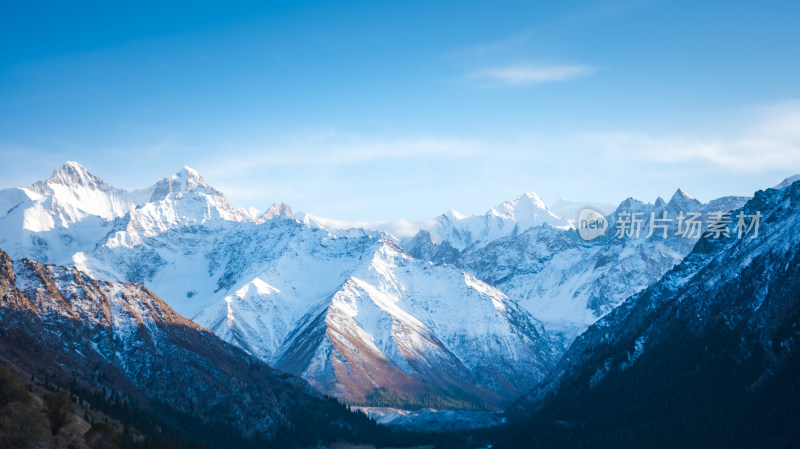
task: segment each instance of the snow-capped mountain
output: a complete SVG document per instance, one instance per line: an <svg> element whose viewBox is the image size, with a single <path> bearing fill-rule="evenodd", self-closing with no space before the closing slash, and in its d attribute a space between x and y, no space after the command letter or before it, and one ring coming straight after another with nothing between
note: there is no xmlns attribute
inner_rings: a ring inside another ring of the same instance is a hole
<svg viewBox="0 0 800 449"><path fill-rule="evenodd" d="M497 447L636 447L669 447L682 440L687 447L794 447L800 436L795 419L799 413L800 341L800 233L800 181L759 192L739 210L747 216L762 215L759 233L728 239L704 236L685 259L656 283L630 298L586 331L573 344L549 377L514 407L515 424L503 432L503 443Z"/></svg>
<svg viewBox="0 0 800 449"><path fill-rule="evenodd" d="M173 308L247 351L284 370L303 376L320 390L354 402L372 405L423 405L424 397L449 406L499 406L543 377L568 342L631 295L656 282L690 252L700 235L681 235L677 217L704 213L700 234L709 226L708 213L738 208L747 198L726 197L703 204L679 189L668 202L645 203L629 198L607 217L609 231L601 239L582 241L573 223L556 215L532 192L503 203L480 216L466 217L453 212L418 224L423 230L405 239L364 228L337 229L338 225L277 202L263 214L234 207L190 167L134 193L112 188L75 163L67 163L48 180L23 189L0 191L2 241L14 256L68 264L95 278L142 283L165 299ZM640 232L614 235L627 213L641 217ZM673 217L666 229L649 226L651 217Z"/></svg>
<svg viewBox="0 0 800 449"><path fill-rule="evenodd" d="M221 192L208 185L198 173L189 167L185 167L175 174L160 181L146 191L151 195L147 201L136 206L120 221L125 224L125 229L116 232L106 242L111 245L135 245L143 238L155 236L171 229L193 227L207 222L224 221L253 221L257 220L248 211L231 205Z"/></svg>
<svg viewBox="0 0 800 449"><path fill-rule="evenodd" d="M561 351L559 342L550 339L542 327L505 295L468 274L451 268L413 259L391 244L384 243L375 252L372 258L354 270L321 310L315 309L305 317L278 351L275 358L276 367L299 373L323 390L345 397L367 397L377 389L395 390L397 385L403 385L411 391L444 396L474 402L473 398L492 406L500 405L508 398L516 395L521 385L534 381L547 371ZM338 385L325 388L333 376Z"/></svg>
<svg viewBox="0 0 800 449"><path fill-rule="evenodd" d="M345 407L317 395L304 381L277 371L178 314L165 303L141 285L96 280L72 268L44 264L26 259L13 261L0 250L0 359L25 373L66 389L97 407L106 404L106 411L120 419L130 420L133 411L150 417L134 424L141 425L156 419L159 435L187 438L197 443L243 447L293 447L301 443L308 445L335 434L337 439L361 439L364 432L375 432L375 426L362 416L348 413Z"/></svg>
<svg viewBox="0 0 800 449"><path fill-rule="evenodd" d="M156 235L174 227L195 225L217 219L232 221L256 221L249 212L229 204L223 194L210 187L195 170L187 167L147 188L131 192L113 188L75 162L68 162L53 173L51 177L26 188L4 189L0 193L0 245L14 258L29 257L45 262L68 264L76 252L89 252L110 239L114 244L133 243L144 237Z"/></svg>
<svg viewBox="0 0 800 449"><path fill-rule="evenodd" d="M349 235L355 232L369 231L386 233L397 240L406 240L417 235L421 231L428 231L437 242L446 242L460 250L524 231L530 228L545 224L562 229L570 228L572 216L567 219L553 213L535 193L529 192L521 195L514 200L506 201L491 209L482 215L467 216L453 210L448 211L437 217L425 220L414 221L400 220L381 222L351 222L319 217L304 211L295 215L296 219L311 227L323 229L338 235ZM569 203L564 200L556 204L563 210L570 211L575 208L575 204L596 204L594 203ZM598 204L595 206L605 208L605 205Z"/></svg>
<svg viewBox="0 0 800 449"><path fill-rule="evenodd" d="M436 242L449 242L450 246L460 250L470 247L476 247L501 238L521 233L529 229L545 225L560 229L570 229L568 221L553 214L535 193L526 193L511 201L507 201L491 209L484 215L467 217L453 211L441 215L435 224L424 228L429 232Z"/></svg>
<svg viewBox="0 0 800 449"><path fill-rule="evenodd" d="M378 236L340 237L284 217L277 217L263 223L210 223L185 230L175 229L132 246L103 245L91 254L80 254L78 266L94 275L136 279L164 296L175 307L218 335L284 370L304 377L321 391L352 401L367 401L373 392L387 390L417 398L433 395L496 406L515 396L523 386L531 386L544 375L562 350L563 342L552 340L536 321L500 292L460 270L410 258L389 240Z"/></svg>
<svg viewBox="0 0 800 449"><path fill-rule="evenodd" d="M13 255L65 260L95 278L143 283L181 313L216 332L222 338L287 371L303 376L321 391L355 402L389 405L433 403L448 406L498 407L540 380L562 352L565 342L550 337L538 322L506 295L456 268L413 259L388 238L365 230L355 230L342 237L289 217L289 208L278 204L260 217L230 205L221 193L206 184L195 171L187 168L135 194L103 187L121 198L133 198L114 214L84 216L71 223L36 233L16 247ZM84 232L89 236L81 245L65 244L65 233ZM517 210L528 213L531 209L514 203L501 219L507 220ZM3 227L16 225L7 215L0 218ZM54 174L81 169L70 163ZM58 194L40 197L39 202L58 200ZM11 207L26 210L32 206L24 202ZM83 231L84 221L94 227Z"/></svg>
<svg viewBox="0 0 800 449"><path fill-rule="evenodd" d="M518 302L549 329L563 333L567 339L573 338L628 297L657 281L690 251L699 237L708 228L707 215L717 211L728 211L741 206L748 198L726 197L704 204L678 189L668 203L658 198L654 203L646 203L630 198L622 202L613 213L607 216L608 230L603 238L587 241L581 239L575 229L551 226L546 223L509 235L473 245L460 250L448 240L438 241L431 232L423 231L413 238L403 240L402 244L411 255L443 263L454 264L500 290ZM678 226L677 217L692 213L700 214L698 233L676 235ZM638 232L616 236L620 214L637 214L641 221ZM665 238L663 229L657 227L649 238L651 213L655 217L671 217Z"/></svg>
<svg viewBox="0 0 800 449"><path fill-rule="evenodd" d="M320 217L306 211L302 211L293 215L294 218L312 228L324 229L334 234L344 236L352 235L384 233L392 237L396 240L402 238L414 236L419 230L436 223L436 219L432 219L417 221L399 220L375 222L347 221Z"/></svg>
<svg viewBox="0 0 800 449"><path fill-rule="evenodd" d="M27 188L13 188L0 191L0 246L7 249L12 256L30 256L45 261L67 261L72 253L93 248L97 241L111 229L111 220L122 216L132 210L137 199L146 197L145 191L132 193L112 188L74 162L68 162L45 181L38 182ZM80 221L81 227L72 226ZM52 246L50 240L58 240Z"/></svg>

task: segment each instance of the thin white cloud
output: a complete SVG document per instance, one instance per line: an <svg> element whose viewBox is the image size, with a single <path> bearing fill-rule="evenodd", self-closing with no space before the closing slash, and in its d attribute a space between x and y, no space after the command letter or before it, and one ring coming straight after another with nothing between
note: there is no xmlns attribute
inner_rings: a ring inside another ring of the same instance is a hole
<svg viewBox="0 0 800 449"><path fill-rule="evenodd" d="M495 81L507 86L517 86L562 81L592 74L597 71L594 67L583 65L555 65L547 66L517 65L490 69L473 74L473 77L486 80Z"/></svg>
<svg viewBox="0 0 800 449"><path fill-rule="evenodd" d="M753 109L724 135L708 136L658 136L640 132L591 133L581 136L584 143L601 148L611 157L653 162L663 164L674 164L704 162L724 168L740 172L762 172L768 170L783 170L793 167L800 169L800 100L788 100L780 103Z"/></svg>
<svg viewBox="0 0 800 449"><path fill-rule="evenodd" d="M236 150L241 155L234 159L225 157L218 160L214 160L207 172L214 175L225 175L268 168L293 167L337 167L380 162L441 159L448 160L476 155L484 152L485 148L482 144L469 140L432 136L400 138L379 138L335 131L326 131L307 135L290 137L281 142L263 146L255 145L248 151Z"/></svg>

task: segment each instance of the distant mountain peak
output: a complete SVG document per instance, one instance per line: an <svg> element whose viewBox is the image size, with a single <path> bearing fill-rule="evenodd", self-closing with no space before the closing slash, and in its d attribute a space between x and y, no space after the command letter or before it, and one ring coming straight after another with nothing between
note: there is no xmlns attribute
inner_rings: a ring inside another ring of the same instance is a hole
<svg viewBox="0 0 800 449"><path fill-rule="evenodd" d="M70 168L86 171L85 167L84 167L79 163L75 161L66 161L61 168L62 169L69 167Z"/></svg>
<svg viewBox="0 0 800 449"><path fill-rule="evenodd" d="M112 189L106 182L89 172L85 167L78 163L73 161L68 161L55 170L51 176L46 180L35 183L31 188L41 193L52 193L52 189L49 185L62 185L69 188L83 187L87 187L91 189L107 191Z"/></svg>
<svg viewBox="0 0 800 449"><path fill-rule="evenodd" d="M686 193L682 188L678 188L671 198L668 204L675 206L682 210L684 210L701 205L703 203Z"/></svg>
<svg viewBox="0 0 800 449"><path fill-rule="evenodd" d="M455 210L449 210L442 214L442 217L444 217L448 219L460 220L465 218L467 217L463 214Z"/></svg>
<svg viewBox="0 0 800 449"><path fill-rule="evenodd" d="M293 217L293 212L290 206L282 202L276 201L269 208L265 213L260 216L261 219L268 220L273 218L277 216Z"/></svg>
<svg viewBox="0 0 800 449"><path fill-rule="evenodd" d="M172 194L186 193L201 189L213 195L223 195L218 191L210 186L196 170L188 166L184 166L181 170L160 181L153 186L153 192L150 201L157 201L163 199Z"/></svg>
<svg viewBox="0 0 800 449"><path fill-rule="evenodd" d="M635 209L640 209L645 203L632 197L628 197L620 203L617 209L617 212L626 212Z"/></svg>
<svg viewBox="0 0 800 449"><path fill-rule="evenodd" d="M678 198L683 199L694 199L694 197L690 196L686 191L681 188L678 188L674 194L673 193L672 199Z"/></svg>
<svg viewBox="0 0 800 449"><path fill-rule="evenodd" d="M550 214L549 210L541 198L535 192L527 192L520 195L513 200L504 202L491 210L487 213L490 215L519 220L543 212Z"/></svg>
<svg viewBox="0 0 800 449"><path fill-rule="evenodd" d="M199 177L199 174L196 170L191 167L187 165L184 165L181 171L189 173Z"/></svg>
<svg viewBox="0 0 800 449"><path fill-rule="evenodd" d="M178 180L185 182L186 190L191 190L199 186L210 187L200 175L196 170L188 166L184 166L181 170L170 176L171 179Z"/></svg>
<svg viewBox="0 0 800 449"><path fill-rule="evenodd" d="M516 199L505 203L515 203L513 204L528 203L534 205L538 208L546 209L547 208L544 202L539 195L534 192L525 192L517 197Z"/></svg>
<svg viewBox="0 0 800 449"><path fill-rule="evenodd" d="M520 195L517 199L528 198L528 199L541 200L541 198L534 192L524 192L524 193Z"/></svg>

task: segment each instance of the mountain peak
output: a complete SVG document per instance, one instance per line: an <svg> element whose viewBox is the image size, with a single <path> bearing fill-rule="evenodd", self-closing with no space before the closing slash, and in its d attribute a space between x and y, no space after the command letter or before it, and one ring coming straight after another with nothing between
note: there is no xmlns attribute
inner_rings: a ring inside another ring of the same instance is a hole
<svg viewBox="0 0 800 449"><path fill-rule="evenodd" d="M63 169L68 167L71 168L81 170L87 170L81 164L75 161L66 161L62 166L61 168Z"/></svg>
<svg viewBox="0 0 800 449"><path fill-rule="evenodd" d="M165 198L171 194L187 193L199 189L201 189L213 195L222 195L216 190L205 182L205 181L196 170L188 166L184 166L183 168L172 175L163 179L154 185L150 201L157 201Z"/></svg>
<svg viewBox="0 0 800 449"><path fill-rule="evenodd" d="M542 199L536 193L532 192L525 192L515 199L517 202L526 200L533 204L534 204L538 207L546 209L546 206Z"/></svg>
<svg viewBox="0 0 800 449"><path fill-rule="evenodd" d="M442 214L442 218L443 217L447 219L460 220L465 218L467 217L463 214L455 210L449 210Z"/></svg>
<svg viewBox="0 0 800 449"><path fill-rule="evenodd" d="M195 177L200 177L199 173L194 169L193 168L186 165L184 165L182 169L177 173L182 174L187 174L188 176Z"/></svg>
<svg viewBox="0 0 800 449"><path fill-rule="evenodd" d="M533 199L540 199L540 197L534 192L525 192L519 196L518 199L524 198Z"/></svg>
<svg viewBox="0 0 800 449"><path fill-rule="evenodd" d="M292 217L293 215L292 209L289 205L282 202L276 201L270 207L265 213L260 216L261 219L268 220L273 218L277 216L281 216Z"/></svg>
<svg viewBox="0 0 800 449"><path fill-rule="evenodd" d="M694 197L690 196L686 191L681 188L678 188L674 194L673 193L672 199L694 199Z"/></svg>
<svg viewBox="0 0 800 449"><path fill-rule="evenodd" d="M53 172L52 176L46 181L49 183L56 183L66 185L83 185L90 186L96 184L104 184L106 183L96 176L90 173L85 167L78 163L73 161L69 161Z"/></svg>
<svg viewBox="0 0 800 449"><path fill-rule="evenodd" d="M701 202L688 194L681 188L678 188L671 198L668 204L681 210L687 210L695 208L703 204Z"/></svg>
<svg viewBox="0 0 800 449"><path fill-rule="evenodd" d="M177 180L185 180L188 190L195 188L200 185L208 186L207 185L204 180L196 170L188 166L184 166L183 168L174 174L170 178Z"/></svg>
<svg viewBox="0 0 800 449"><path fill-rule="evenodd" d="M108 191L112 188L100 178L90 173L87 169L77 162L72 161L68 161L55 170L51 176L44 181L40 181L30 186L33 190L43 194L53 194L52 185L60 185L71 189L75 189L79 187L85 187L94 190Z"/></svg>
<svg viewBox="0 0 800 449"><path fill-rule="evenodd" d="M512 201L507 201L490 210L487 214L491 215L519 220L543 212L550 213L542 199L535 192L527 192L522 194Z"/></svg>

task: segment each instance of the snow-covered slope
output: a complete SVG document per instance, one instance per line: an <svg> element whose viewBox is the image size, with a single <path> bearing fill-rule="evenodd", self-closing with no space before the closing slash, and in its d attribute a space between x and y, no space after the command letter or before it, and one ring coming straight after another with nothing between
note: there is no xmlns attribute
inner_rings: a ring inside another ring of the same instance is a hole
<svg viewBox="0 0 800 449"><path fill-rule="evenodd" d="M328 438L360 440L366 431L375 434L375 426L363 417L347 412L344 407L314 393L306 382L273 369L180 315L142 285L128 283L117 283L94 279L72 268L40 263L26 259L13 261L0 249L0 359L49 384L59 386L97 407L104 400L116 406L105 410L126 421L137 412L147 416L162 438L178 435L195 443L242 447L308 447Z"/></svg>
<svg viewBox="0 0 800 449"><path fill-rule="evenodd" d="M518 421L504 433L502 448L545 447L703 447L795 447L800 439L796 419L800 397L797 382L800 375L800 268L800 181L781 188L759 191L741 210L745 215L763 215L758 236L722 240L704 236L682 262L653 285L629 299L579 337L545 381L515 405L513 416Z"/></svg>
<svg viewBox="0 0 800 449"><path fill-rule="evenodd" d="M590 241L582 241L575 229L564 229L546 225L534 226L524 231L458 250L447 240L439 242L423 231L413 239L404 239L403 244L412 255L458 266L514 298L549 329L560 332L568 339L573 338L628 297L657 281L692 249L699 235L676 235L678 214L701 213L701 233L705 231L707 214L717 210L728 211L744 203L747 198L727 197L704 204L678 189L668 203L658 198L654 203L644 203L631 198L624 201L607 217L609 229L604 237ZM627 236L615 236L620 213L640 213L642 220L640 232ZM672 218L666 239L659 228L649 238L651 212L658 218L665 213Z"/></svg>
<svg viewBox="0 0 800 449"><path fill-rule="evenodd" d="M538 323L502 293L458 269L411 258L388 239L375 236L339 237L282 216L260 224L220 222L169 231L131 246L102 246L89 255L81 255L81 268L96 275L136 279L160 294L180 311L224 338L282 369L303 376L321 391L352 401L367 403L384 390L409 397L410 404L432 394L443 397L445 404L467 403L497 406L514 397L523 387L532 385L545 374L563 348L564 342L551 339Z"/></svg>
<svg viewBox="0 0 800 449"><path fill-rule="evenodd" d="M560 343L550 339L542 327L505 295L468 274L452 268L413 259L385 240L366 262L353 271L329 300L305 318L275 355L275 366L299 373L323 390L341 396L367 399L377 389L395 390L397 385L407 385L407 390L420 394L432 394L495 406L516 395L521 385L533 382L548 370L560 351ZM332 373L338 384L326 388Z"/></svg>
<svg viewBox="0 0 800 449"><path fill-rule="evenodd" d="M419 401L434 394L446 404L500 404L542 377L566 343L629 296L651 285L690 252L698 237L675 236L675 222L664 239L659 230L648 238L650 212L657 216L732 210L747 199L727 196L704 205L679 189L668 202L645 203L629 198L607 217L611 232L598 240L582 241L571 223L553 213L536 194L529 193L503 203L480 216L465 217L453 211L430 221L407 225L424 229L398 246L396 238L372 229L352 228L302 212L294 215L288 206L278 202L262 215L235 207L188 166L148 188L132 192L112 188L75 163L67 163L48 180L23 189L0 191L2 242L13 256L69 264L96 278L140 282L164 298L173 308L260 358L308 379L319 389L353 401ZM640 212L644 220L639 236L616 237L612 234L623 213ZM576 205L562 201L565 210Z"/></svg>
<svg viewBox="0 0 800 449"><path fill-rule="evenodd" d="M437 222L436 219L432 219L417 221L410 221L401 219L390 221L371 222L359 221L346 221L320 217L305 211L302 211L294 215L294 218L312 228L324 229L334 234L345 236L350 235L373 234L379 234L383 233L392 237L396 240L413 236L420 230L433 225Z"/></svg>
<svg viewBox="0 0 800 449"><path fill-rule="evenodd" d="M386 236L358 228L337 236L291 212L285 205L277 204L261 217L233 206L189 167L137 193L114 190L86 172L94 191L111 192L123 207L88 210L68 223L35 232L15 248L15 255L65 260L95 278L143 283L180 313L211 329L224 339L289 372L302 375L320 390L351 401L366 403L424 405L427 400L443 406L498 407L543 377L566 344L549 336L535 319L502 293L453 266L438 266L409 257ZM527 197L528 203L512 202L494 212L501 227L514 219L537 221L539 201ZM70 196L53 188L39 193L38 204ZM78 245L63 238L69 232L86 232L87 238ZM72 179L67 173L83 169L68 163L53 176ZM17 202L19 209L32 209L28 202ZM59 213L46 210L43 215L51 218ZM30 241L41 239L43 251ZM9 204L19 199L9 194ZM10 219L2 225L16 226Z"/></svg>

